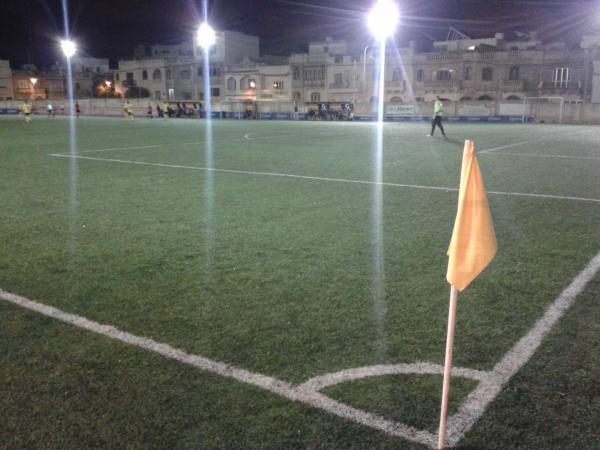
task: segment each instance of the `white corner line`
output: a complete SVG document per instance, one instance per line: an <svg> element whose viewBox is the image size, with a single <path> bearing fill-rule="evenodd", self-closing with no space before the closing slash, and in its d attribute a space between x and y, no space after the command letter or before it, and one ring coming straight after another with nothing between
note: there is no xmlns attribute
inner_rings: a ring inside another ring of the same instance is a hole
<svg viewBox="0 0 600 450"><path fill-rule="evenodd" d="M157 163L109 158L105 158L57 153L50 153L51 157L71 158L114 163L138 165L180 169L248 175L278 177L318 181L346 183L374 185L378 185L403 188L425 190L432 190L450 192L457 192L459 188L405 184L389 182L379 182L364 180L358 180L300 175L282 173L249 171L229 169L208 168L206 167ZM600 203L600 199L569 196L562 196L547 194L526 193L495 191L487 191L487 194L506 196L518 196L587 202Z"/></svg>
<svg viewBox="0 0 600 450"><path fill-rule="evenodd" d="M255 386L293 401L299 402L325 411L343 418L389 434L432 447L437 440L433 433L388 420L384 418L350 406L334 400L316 391L292 384L258 373L253 372L197 355L191 354L164 343L158 342L148 338L137 336L110 325L101 324L81 316L65 312L54 307L30 300L24 297L13 294L0 289L0 298L10 303L66 323L115 340L159 354L165 357L193 367L247 384Z"/></svg>
<svg viewBox="0 0 600 450"><path fill-rule="evenodd" d="M405 374L418 375L437 375L442 376L444 373L444 367L440 365L426 362L418 362L406 364L378 365L348 369L315 377L308 380L299 386L311 390L318 391L331 386L359 379L389 375L401 375ZM477 381L488 381L492 373L468 368L452 367L452 376L460 377Z"/></svg>
<svg viewBox="0 0 600 450"><path fill-rule="evenodd" d="M477 388L470 393L454 415L448 419L448 432L447 441L449 446L454 446L479 419L491 403L506 384L533 356L547 335L573 304L580 293L584 290L587 285L600 271L600 251L590 261L587 265L560 294L525 336L518 341L503 357L495 366L489 380L482 381Z"/></svg>
<svg viewBox="0 0 600 450"><path fill-rule="evenodd" d="M159 354L165 357L218 375L261 388L290 400L299 402L328 412L351 421L379 430L385 433L436 448L437 434L398 423L336 401L322 394L318 390L335 384L360 378L390 374L410 373L439 375L444 372L442 366L436 364L421 362L410 364L384 365L351 369L312 378L300 385L294 385L274 378L186 352L148 338L133 335L110 325L101 324L77 315L65 312L51 306L36 302L0 289L0 298L10 303L103 336ZM550 306L530 331L509 350L491 372L460 368L451 369L456 376L479 380L477 388L469 394L456 413L449 418L447 444L453 447L478 420L512 376L529 361L546 336L575 301L577 297L600 269L600 251Z"/></svg>

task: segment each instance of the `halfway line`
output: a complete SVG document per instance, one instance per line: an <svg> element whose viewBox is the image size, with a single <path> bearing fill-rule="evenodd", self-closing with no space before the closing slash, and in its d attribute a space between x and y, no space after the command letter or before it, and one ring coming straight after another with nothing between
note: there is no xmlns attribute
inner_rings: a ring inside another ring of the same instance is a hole
<svg viewBox="0 0 600 450"><path fill-rule="evenodd" d="M223 169L192 166L157 163L106 158L91 157L85 156L54 153L49 155L53 157L70 158L74 158L125 164L141 165L181 169L201 171L208 171L224 173L278 177L333 182L387 186L394 187L400 187L412 189L433 190L451 192L457 192L458 188L406 184L387 182L379 182L364 180L358 180L300 175L280 173L247 171L230 169ZM496 191L488 191L487 193L492 195L519 196L554 199L580 201L585 202L600 203L600 199L576 197L570 196L561 196L546 194L525 193Z"/></svg>

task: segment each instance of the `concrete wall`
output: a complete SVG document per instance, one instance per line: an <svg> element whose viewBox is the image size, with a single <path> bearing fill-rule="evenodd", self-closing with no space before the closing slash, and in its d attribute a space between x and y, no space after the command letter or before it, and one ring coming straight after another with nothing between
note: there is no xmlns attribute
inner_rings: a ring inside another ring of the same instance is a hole
<svg viewBox="0 0 600 450"><path fill-rule="evenodd" d="M522 109L522 103L516 102L509 103L483 102L467 102L463 103L445 102L444 107L444 117L463 116L482 117L504 115L519 116ZM600 124L600 104L565 103L563 114L563 124ZM79 99L82 115L111 116L119 116L123 114L123 99L97 99ZM528 115L532 115L534 123L557 123L559 115L559 102L543 102L528 108ZM151 103L156 116L156 101L148 99L129 99L136 116L145 116L148 103ZM414 116L431 116L433 111L433 102L417 102L412 109ZM372 106L358 103L354 105L354 115L372 115ZM19 101L8 101L2 100L0 104L0 110L5 109L17 108L23 103ZM227 103L214 102L212 111L231 111L231 105ZM39 114L45 114L48 101L36 101L32 104L37 108ZM66 113L68 113L67 102L63 101L51 101L59 115L61 104L65 106Z"/></svg>

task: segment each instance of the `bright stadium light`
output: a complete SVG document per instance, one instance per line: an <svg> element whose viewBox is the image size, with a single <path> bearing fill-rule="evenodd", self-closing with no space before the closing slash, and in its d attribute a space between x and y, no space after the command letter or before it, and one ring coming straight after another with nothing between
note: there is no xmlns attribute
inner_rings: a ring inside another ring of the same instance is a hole
<svg viewBox="0 0 600 450"><path fill-rule="evenodd" d="M76 53L76 44L72 41L67 39L60 41L60 45L62 50L65 57L70 58Z"/></svg>
<svg viewBox="0 0 600 450"><path fill-rule="evenodd" d="M370 30L375 37L380 41L382 41L391 36L394 32L397 26L399 19L399 11L396 3L392 0L378 0L368 16L367 23Z"/></svg>
<svg viewBox="0 0 600 450"><path fill-rule="evenodd" d="M204 49L208 48L215 44L216 40L216 36L215 31L205 22L200 25L197 34L197 41L200 46Z"/></svg>
<svg viewBox="0 0 600 450"><path fill-rule="evenodd" d="M33 77L31 77L30 80L33 86L35 86L38 80L37 78Z"/></svg>

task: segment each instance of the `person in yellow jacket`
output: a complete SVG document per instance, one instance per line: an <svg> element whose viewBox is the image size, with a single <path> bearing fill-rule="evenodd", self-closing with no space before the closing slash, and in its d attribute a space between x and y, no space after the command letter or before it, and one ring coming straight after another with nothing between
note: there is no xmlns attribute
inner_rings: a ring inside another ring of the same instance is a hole
<svg viewBox="0 0 600 450"><path fill-rule="evenodd" d="M164 120L167 120L169 117L169 104L166 102L165 101L161 107L163 114Z"/></svg>
<svg viewBox="0 0 600 450"><path fill-rule="evenodd" d="M434 114L433 116L431 132L427 137L431 137L434 135L436 124L440 129L445 138L446 136L442 123L443 111L443 105L441 101L439 96L436 96L436 99L434 103Z"/></svg>
<svg viewBox="0 0 600 450"><path fill-rule="evenodd" d="M134 117L132 108L129 102L127 100L123 105L124 117L129 119L130 120L134 120Z"/></svg>
<svg viewBox="0 0 600 450"><path fill-rule="evenodd" d="M25 117L25 122L28 123L32 121L31 116L32 110L31 106L26 99L23 104L20 106L21 112Z"/></svg>

